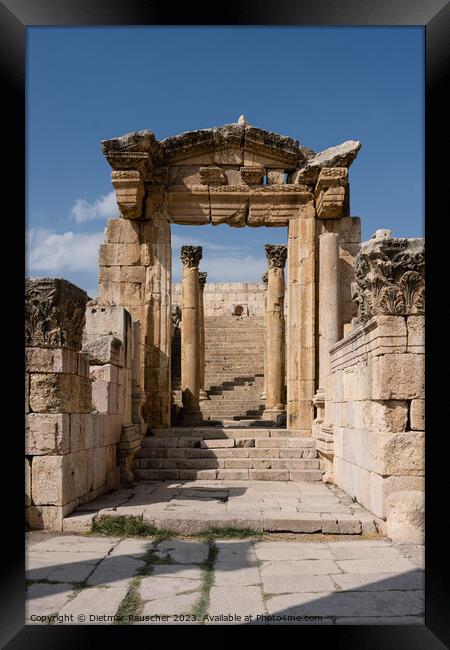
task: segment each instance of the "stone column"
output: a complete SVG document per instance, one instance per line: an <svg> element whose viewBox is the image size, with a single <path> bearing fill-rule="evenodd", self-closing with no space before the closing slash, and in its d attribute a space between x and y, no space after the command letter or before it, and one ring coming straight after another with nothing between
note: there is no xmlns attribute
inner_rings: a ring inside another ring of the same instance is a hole
<svg viewBox="0 0 450 650"><path fill-rule="evenodd" d="M339 234L328 232L319 236L319 378L319 387L314 398L317 411L316 419L313 426L314 437L316 438L316 446L324 473L322 480L327 483L334 482L334 472L333 461L334 457L333 420L332 408L333 404L330 357L329 353L330 347L339 340L340 325L339 250Z"/></svg>
<svg viewBox="0 0 450 650"><path fill-rule="evenodd" d="M199 360L200 366L199 370L200 378L200 389L199 396L200 401L209 400L209 396L205 388L205 334L204 311L204 289L207 276L207 272L199 272L199 310L200 332L200 351Z"/></svg>
<svg viewBox="0 0 450 650"><path fill-rule="evenodd" d="M325 410L324 419L325 423L331 422L330 403L331 396L328 384L328 378L330 374L329 348L339 340L340 315L339 310L339 250L338 233L325 233L319 236L319 391L323 393L325 401Z"/></svg>
<svg viewBox="0 0 450 650"><path fill-rule="evenodd" d="M284 268L287 255L287 245L266 245L266 255L269 263L266 308L266 334L267 338L266 353L266 408L264 412L264 419L274 420L286 411L285 396L285 341L284 300L285 289Z"/></svg>
<svg viewBox="0 0 450 650"><path fill-rule="evenodd" d="M264 346L264 379L263 390L260 396L262 400L266 400L266 384L267 362L267 330L265 326L264 339L265 337ZM268 272L265 272L262 276L262 281L264 285L265 290L265 313L266 315L267 303L267 292L268 276Z"/></svg>
<svg viewBox="0 0 450 650"><path fill-rule="evenodd" d="M181 423L185 425L192 425L200 423L202 419L199 403L200 381L200 329L199 306L199 274L198 267L202 254L202 248L198 246L181 246L181 257L183 265L182 297L183 301L181 327L181 377L182 399L183 406L181 414Z"/></svg>

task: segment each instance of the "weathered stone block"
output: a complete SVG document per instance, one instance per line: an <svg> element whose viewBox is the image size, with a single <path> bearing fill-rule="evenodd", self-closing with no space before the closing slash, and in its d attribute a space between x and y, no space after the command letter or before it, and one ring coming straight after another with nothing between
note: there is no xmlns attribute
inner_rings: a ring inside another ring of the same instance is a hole
<svg viewBox="0 0 450 650"><path fill-rule="evenodd" d="M423 474L425 463L425 441L423 432L413 431L407 432L374 436L373 441L373 471L385 476L388 475L396 475Z"/></svg>
<svg viewBox="0 0 450 650"><path fill-rule="evenodd" d="M373 358L372 363L372 398L376 400L400 400L418 398L423 398L424 394L424 382L425 378L424 369L424 355L420 354L407 354L388 354L378 357Z"/></svg>
<svg viewBox="0 0 450 650"><path fill-rule="evenodd" d="M425 488L424 477L415 475L405 476L394 476L384 477L372 471L370 478L370 500L368 504L363 503L367 508L377 516L382 518L386 518L386 502L388 495L401 491L424 491Z"/></svg>
<svg viewBox="0 0 450 650"><path fill-rule="evenodd" d="M106 363L105 365L90 365L90 377L92 381L100 381L114 383L118 383L118 367L110 363Z"/></svg>
<svg viewBox="0 0 450 650"><path fill-rule="evenodd" d="M44 530L61 531L63 519L66 514L64 508L60 506L31 505L25 508L25 520L31 530ZM76 503L72 506L76 508Z"/></svg>
<svg viewBox="0 0 450 650"><path fill-rule="evenodd" d="M96 442L93 419L95 416L90 413L86 414L70 414L70 453L81 451L96 446Z"/></svg>
<svg viewBox="0 0 450 650"><path fill-rule="evenodd" d="M25 391L24 401L25 405L25 413L28 413L30 409L29 404L29 398L30 386L29 388L30 382L30 376L28 372L25 372L25 387L24 385Z"/></svg>
<svg viewBox="0 0 450 650"><path fill-rule="evenodd" d="M366 402L365 415L365 419L367 428L372 431L389 432L398 432L405 431L408 419L408 402L404 400L388 400L386 401L374 401Z"/></svg>
<svg viewBox="0 0 450 650"><path fill-rule="evenodd" d="M413 352L424 353L425 339L425 316L409 316L406 320L407 324L408 340L408 352Z"/></svg>
<svg viewBox="0 0 450 650"><path fill-rule="evenodd" d="M91 387L90 379L75 374L39 373L33 373L30 378L30 407L34 412L47 413L78 413L89 412L92 410Z"/></svg>
<svg viewBox="0 0 450 650"><path fill-rule="evenodd" d="M107 458L108 452L106 446L93 449L91 457L92 459L92 489L96 489L104 485L106 481L107 467Z"/></svg>
<svg viewBox="0 0 450 650"><path fill-rule="evenodd" d="M104 234L104 243L116 243L120 244L125 243L140 244L141 230L141 225L139 222L131 221L127 219L119 218L115 219L108 219Z"/></svg>
<svg viewBox="0 0 450 650"><path fill-rule="evenodd" d="M425 431L425 400L421 399L415 399L411 401L410 408L410 426L412 430Z"/></svg>
<svg viewBox="0 0 450 650"><path fill-rule="evenodd" d="M77 374L82 377L89 378L89 361L90 357L89 354L81 352L77 352L78 359L78 363Z"/></svg>
<svg viewBox="0 0 450 650"><path fill-rule="evenodd" d="M127 244L110 243L100 244L99 259L100 265L111 266L138 266L141 262L141 249L140 245L131 243Z"/></svg>
<svg viewBox="0 0 450 650"><path fill-rule="evenodd" d="M92 383L92 402L94 410L100 413L109 413L114 414L120 412L119 405L119 385L103 381L98 380Z"/></svg>
<svg viewBox="0 0 450 650"><path fill-rule="evenodd" d="M29 413L26 417L25 440L25 454L31 456L38 455L65 454L69 452L70 446L70 417L68 413L49 414L47 413Z"/></svg>
<svg viewBox="0 0 450 650"><path fill-rule="evenodd" d="M76 496L75 470L73 473L69 470L68 455L63 456L37 456L33 459L32 468L32 500L35 505L62 505L74 500Z"/></svg>
<svg viewBox="0 0 450 650"><path fill-rule="evenodd" d="M25 457L25 506L31 506L31 459Z"/></svg>
<svg viewBox="0 0 450 650"><path fill-rule="evenodd" d="M90 360L90 364L93 366L100 366L106 364L113 364L116 366L123 366L124 360L124 356L122 343L119 339L112 335L104 335L86 342L83 347L83 351L89 354Z"/></svg>
<svg viewBox="0 0 450 650"><path fill-rule="evenodd" d="M395 542L403 544L423 544L425 535L424 491L400 491L390 494L387 498L387 536Z"/></svg>
<svg viewBox="0 0 450 650"><path fill-rule="evenodd" d="M66 348L51 348L36 347L32 348L26 348L25 353L25 358L26 368L30 373L43 372L66 373L74 374L78 374L78 356L76 351Z"/></svg>

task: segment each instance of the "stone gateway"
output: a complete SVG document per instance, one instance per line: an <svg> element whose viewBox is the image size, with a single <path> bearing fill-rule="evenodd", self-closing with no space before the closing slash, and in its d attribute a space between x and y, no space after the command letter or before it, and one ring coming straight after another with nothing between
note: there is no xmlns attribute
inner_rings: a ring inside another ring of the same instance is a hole
<svg viewBox="0 0 450 650"><path fill-rule="evenodd" d="M108 220L99 254L99 291L95 301L68 281L55 278L28 278L26 285L26 520L29 527L62 530L82 525L80 508L121 485L137 481L262 481L326 483L360 505L357 520L321 515L309 520L299 511L289 519L266 515L262 524L272 530L362 533L374 529L398 541L421 543L424 529L424 239L394 238L389 230L378 230L370 241L361 242L360 219L350 213L349 168L362 145L351 140L317 153L294 139L251 126L243 116L235 123L158 140L150 130L139 131L101 142L103 153L110 166L120 217ZM200 246L181 246L182 284L172 283L171 224L286 228L286 245L270 244L270 229L265 248L268 267L261 283L210 283L201 267L205 257Z"/></svg>

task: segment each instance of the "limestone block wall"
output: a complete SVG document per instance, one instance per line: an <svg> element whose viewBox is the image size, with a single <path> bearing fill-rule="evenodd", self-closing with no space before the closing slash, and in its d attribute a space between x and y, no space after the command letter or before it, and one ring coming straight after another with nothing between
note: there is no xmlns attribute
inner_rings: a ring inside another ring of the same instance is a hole
<svg viewBox="0 0 450 650"><path fill-rule="evenodd" d="M424 533L424 471L425 467L424 372L424 320L423 241L393 239L388 236L378 241L372 241L362 247L355 264L357 280L353 292L358 305L360 321L348 335L330 348L332 407L332 425L334 448L334 482L385 522L388 536L400 542L422 543Z"/></svg>
<svg viewBox="0 0 450 650"><path fill-rule="evenodd" d="M242 312L237 315L248 316L259 316L264 317L265 313L265 295L266 289L263 283L230 283L226 282L218 283L211 283L207 281L204 288L204 311L205 317L232 316L238 307L242 307ZM181 308L182 300L181 283L173 283L172 288L172 304L178 304ZM287 312L287 305L285 299L285 315Z"/></svg>
<svg viewBox="0 0 450 650"><path fill-rule="evenodd" d="M26 522L31 529L62 530L64 518L77 507L118 486L121 480L129 479L129 468L144 433L136 403L136 386L133 393L133 329L130 314L120 307L99 307L91 301L86 308L87 293L64 280L48 278L44 279L27 279L26 320L26 363L25 394L26 426L25 430ZM144 398L138 396L141 406Z"/></svg>

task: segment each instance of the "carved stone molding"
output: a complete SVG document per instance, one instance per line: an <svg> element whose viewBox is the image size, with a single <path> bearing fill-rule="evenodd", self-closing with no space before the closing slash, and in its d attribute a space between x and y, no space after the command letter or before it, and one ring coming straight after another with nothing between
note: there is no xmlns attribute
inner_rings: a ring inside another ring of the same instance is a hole
<svg viewBox="0 0 450 650"><path fill-rule="evenodd" d="M240 168L241 177L244 183L248 185L256 185L260 184L262 177L266 174L266 170L264 167L256 166L245 166Z"/></svg>
<svg viewBox="0 0 450 650"><path fill-rule="evenodd" d="M335 168L325 168L320 171L315 189L315 193L317 216L322 219L335 218L339 218L343 216L343 211L346 194L346 190L348 183L348 169L341 167Z"/></svg>
<svg viewBox="0 0 450 650"><path fill-rule="evenodd" d="M185 245L181 247L181 259L184 266L193 267L198 267L199 263L202 258L202 246L195 246Z"/></svg>
<svg viewBox="0 0 450 650"><path fill-rule="evenodd" d="M123 170L119 171L113 171L111 175L112 180L112 184L115 190L117 203L121 214L123 218L132 219L136 219L141 218L142 214L145 191L141 173L136 170Z"/></svg>
<svg viewBox="0 0 450 650"><path fill-rule="evenodd" d="M85 322L85 312L88 296L86 292L68 281L60 278L26 278L25 289L25 347L66 347L76 351L81 350L82 344L82 333Z"/></svg>
<svg viewBox="0 0 450 650"><path fill-rule="evenodd" d="M287 256L287 245L274 245L266 244L265 246L266 256L269 264L269 268L284 268Z"/></svg>
<svg viewBox="0 0 450 650"><path fill-rule="evenodd" d="M354 262L355 274L355 281L352 285L352 299L358 304L358 321L364 323L374 316L380 314L405 316L424 314L425 304L425 285L424 276L425 254L423 239L404 239L381 236L363 244Z"/></svg>
<svg viewBox="0 0 450 650"><path fill-rule="evenodd" d="M207 277L207 272L199 272L199 287L202 292L204 289Z"/></svg>
<svg viewBox="0 0 450 650"><path fill-rule="evenodd" d="M228 181L226 176L223 170L219 167L214 167L200 167L199 172L201 180L204 185L212 186L221 185L226 185Z"/></svg>

